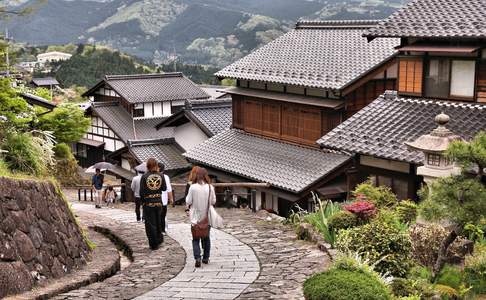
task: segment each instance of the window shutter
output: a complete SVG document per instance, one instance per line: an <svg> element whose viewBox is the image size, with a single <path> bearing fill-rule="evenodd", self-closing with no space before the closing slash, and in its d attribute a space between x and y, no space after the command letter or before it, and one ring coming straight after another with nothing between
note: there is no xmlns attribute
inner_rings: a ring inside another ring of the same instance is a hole
<svg viewBox="0 0 486 300"><path fill-rule="evenodd" d="M262 105L259 101L245 100L244 105L245 105L244 114L244 118L245 130L249 132L256 133L260 134L262 129Z"/></svg>
<svg viewBox="0 0 486 300"><path fill-rule="evenodd" d="M399 92L409 94L422 95L423 68L423 62L422 58L400 58L399 71Z"/></svg>
<svg viewBox="0 0 486 300"><path fill-rule="evenodd" d="M315 143L321 136L321 114L319 110L309 109L301 109L302 134L301 138L307 142L311 143Z"/></svg>
<svg viewBox="0 0 486 300"><path fill-rule="evenodd" d="M280 105L276 104L264 103L262 105L262 130L265 134L278 137L280 134Z"/></svg>

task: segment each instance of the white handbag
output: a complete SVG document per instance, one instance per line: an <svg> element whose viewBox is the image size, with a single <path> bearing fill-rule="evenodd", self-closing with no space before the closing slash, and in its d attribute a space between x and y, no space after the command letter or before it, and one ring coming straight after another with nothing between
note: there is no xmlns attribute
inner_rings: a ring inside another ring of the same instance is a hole
<svg viewBox="0 0 486 300"><path fill-rule="evenodd" d="M211 205L209 211L209 223L211 227L216 228L222 228L223 226L223 219L217 212L215 208Z"/></svg>

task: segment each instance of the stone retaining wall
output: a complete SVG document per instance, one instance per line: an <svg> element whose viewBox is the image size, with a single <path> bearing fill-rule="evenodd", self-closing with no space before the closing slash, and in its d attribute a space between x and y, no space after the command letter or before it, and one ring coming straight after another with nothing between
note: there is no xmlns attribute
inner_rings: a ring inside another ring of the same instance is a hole
<svg viewBox="0 0 486 300"><path fill-rule="evenodd" d="M49 278L57 278L86 263L86 259L89 254L89 248L75 219L67 204L52 183L29 180L17 180L1 177L0 182L0 298L6 295L29 290L35 285Z"/></svg>

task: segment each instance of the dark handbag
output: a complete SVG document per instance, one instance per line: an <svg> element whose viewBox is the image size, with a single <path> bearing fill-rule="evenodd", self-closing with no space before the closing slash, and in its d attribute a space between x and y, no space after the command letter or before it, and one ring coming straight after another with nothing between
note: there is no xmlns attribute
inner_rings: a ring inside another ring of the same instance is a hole
<svg viewBox="0 0 486 300"><path fill-rule="evenodd" d="M191 230L193 238L194 239L196 239L205 238L209 236L209 218L208 214L209 212L209 208L211 204L210 202L211 190L211 186L209 185L208 203L208 207L206 211L206 217L200 221L196 224L191 224Z"/></svg>

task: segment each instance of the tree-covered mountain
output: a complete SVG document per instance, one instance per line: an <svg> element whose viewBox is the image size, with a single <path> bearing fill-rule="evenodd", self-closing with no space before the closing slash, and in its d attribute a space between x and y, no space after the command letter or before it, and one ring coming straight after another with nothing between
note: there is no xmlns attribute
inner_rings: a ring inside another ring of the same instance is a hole
<svg viewBox="0 0 486 300"><path fill-rule="evenodd" d="M257 47L268 42L291 28L297 19L347 19L351 18L374 19L385 17L408 0L73 0L51 0L31 15L1 21L0 26L9 28L12 36L18 41L37 45L75 43L94 43L108 46L159 64L166 63L176 58L186 63L207 64L220 67L230 63ZM35 0L2 0L0 5L10 5L14 9L20 9Z"/></svg>

